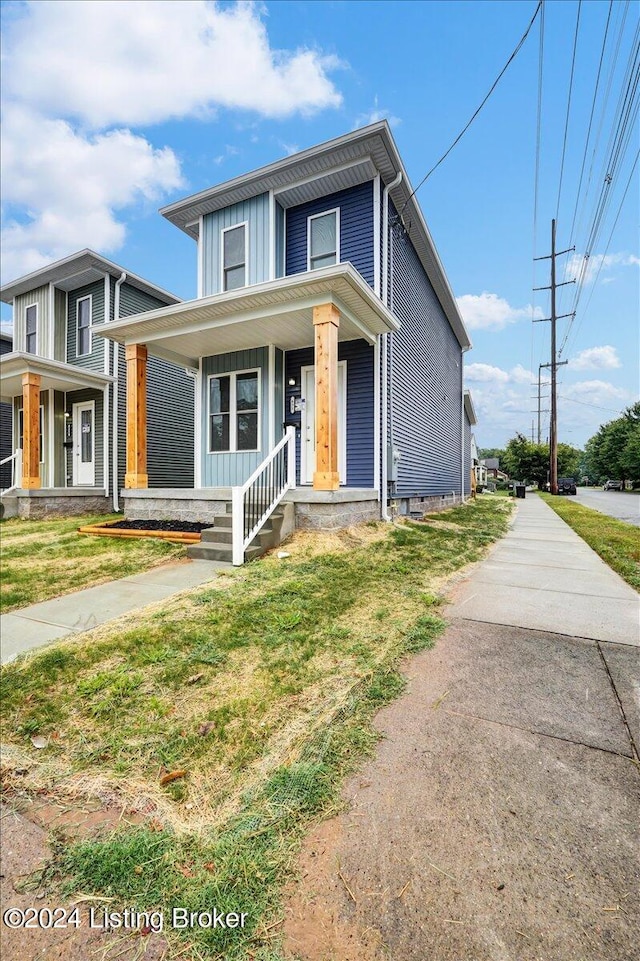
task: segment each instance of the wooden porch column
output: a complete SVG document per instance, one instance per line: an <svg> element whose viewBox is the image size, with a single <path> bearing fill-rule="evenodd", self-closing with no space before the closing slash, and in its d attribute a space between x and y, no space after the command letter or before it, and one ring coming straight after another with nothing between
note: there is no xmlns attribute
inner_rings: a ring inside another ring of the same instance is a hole
<svg viewBox="0 0 640 961"><path fill-rule="evenodd" d="M338 333L340 313L332 303L313 307L313 322L315 330L315 399L316 467L313 478L313 489L318 490L337 490L340 484L338 458Z"/></svg>
<svg viewBox="0 0 640 961"><path fill-rule="evenodd" d="M41 485L40 474L40 394L41 376L27 371L22 376L23 398L23 444L21 485L23 489L40 489Z"/></svg>
<svg viewBox="0 0 640 961"><path fill-rule="evenodd" d="M147 349L145 345L126 345L125 352L127 370L126 421L127 427L126 434L127 438L126 461L125 488L134 489L148 487L147 461L147 421L146 398L146 375ZM170 417L170 411L164 413Z"/></svg>

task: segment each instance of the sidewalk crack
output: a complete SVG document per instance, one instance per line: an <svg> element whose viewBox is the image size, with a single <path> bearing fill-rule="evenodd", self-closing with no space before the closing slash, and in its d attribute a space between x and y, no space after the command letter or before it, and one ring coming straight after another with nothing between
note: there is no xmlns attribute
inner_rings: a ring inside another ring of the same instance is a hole
<svg viewBox="0 0 640 961"><path fill-rule="evenodd" d="M617 702L621 717L627 733L633 755L636 761L640 761L640 755L627 720L623 705L615 684L614 680L603 652L599 641L596 646L608 678L615 698Z"/></svg>

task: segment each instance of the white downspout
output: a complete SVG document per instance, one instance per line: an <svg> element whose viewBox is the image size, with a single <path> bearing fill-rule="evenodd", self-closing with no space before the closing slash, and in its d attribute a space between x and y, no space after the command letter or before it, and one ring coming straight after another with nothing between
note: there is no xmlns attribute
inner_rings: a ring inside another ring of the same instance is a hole
<svg viewBox="0 0 640 961"><path fill-rule="evenodd" d="M382 338L381 350L382 354L382 426L381 515L383 520L388 521L392 519L388 511L388 352L389 334L385 333ZM389 191L399 185L402 179L402 172L399 172L395 179L383 189L383 228L382 299L384 304L388 307L388 288L389 272L388 268L389 234L388 197Z"/></svg>
<svg viewBox="0 0 640 961"><path fill-rule="evenodd" d="M465 418L464 397L465 393L464 382L464 355L470 348L466 347L461 349L461 439L461 502L464 502L465 488Z"/></svg>
<svg viewBox="0 0 640 961"><path fill-rule="evenodd" d="M113 389L113 416L112 420L113 426L113 505L114 513L119 511L118 471L119 463L118 438L118 378L119 356L119 344L113 340L113 374L114 378ZM114 322L120 318L120 289L127 276L126 272L123 272L115 284L114 303Z"/></svg>

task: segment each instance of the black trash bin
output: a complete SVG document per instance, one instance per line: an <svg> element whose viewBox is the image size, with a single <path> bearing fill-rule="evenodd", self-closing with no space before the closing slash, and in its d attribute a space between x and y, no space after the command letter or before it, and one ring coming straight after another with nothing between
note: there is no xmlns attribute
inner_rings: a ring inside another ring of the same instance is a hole
<svg viewBox="0 0 640 961"><path fill-rule="evenodd" d="M516 484L515 489L516 497L524 499L526 495L526 487L524 483L522 484Z"/></svg>

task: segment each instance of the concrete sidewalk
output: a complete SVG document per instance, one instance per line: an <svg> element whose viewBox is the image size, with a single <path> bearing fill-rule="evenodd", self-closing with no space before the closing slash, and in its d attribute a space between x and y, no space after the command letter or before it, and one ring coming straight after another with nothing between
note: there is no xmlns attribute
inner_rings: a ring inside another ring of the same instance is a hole
<svg viewBox="0 0 640 961"><path fill-rule="evenodd" d="M534 494L517 503L518 509L512 528L487 559L481 563L463 587L454 593L454 605L448 609L448 616L546 631L609 642L640 645L639 612L639 595L604 563L598 555L539 497Z"/></svg>
<svg viewBox="0 0 640 961"><path fill-rule="evenodd" d="M638 646L638 597L535 494L520 502L513 527L491 554L454 587L447 615L453 622L433 649L410 660L407 693L377 715L376 725L383 737L376 754L344 787L345 812L317 828L305 843L300 864L302 879L292 892L286 911L286 956L312 961L541 961L629 961L637 957L640 940L640 768L637 761L640 742L640 650Z"/></svg>
<svg viewBox="0 0 640 961"><path fill-rule="evenodd" d="M2 615L0 621L2 663L8 663L21 654L67 636L84 632L131 611L162 600L187 589L199 586L214 579L221 568L228 569L228 565L212 561L188 560L161 565L148 571L75 592Z"/></svg>

